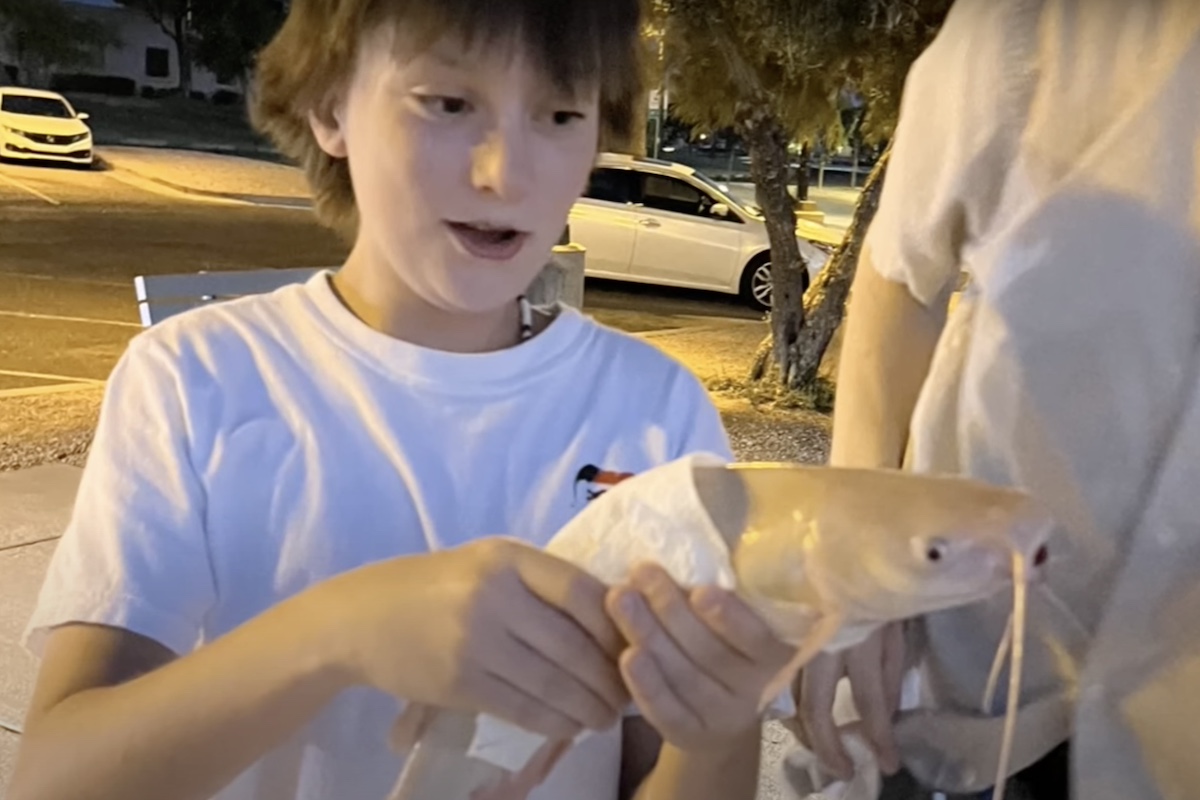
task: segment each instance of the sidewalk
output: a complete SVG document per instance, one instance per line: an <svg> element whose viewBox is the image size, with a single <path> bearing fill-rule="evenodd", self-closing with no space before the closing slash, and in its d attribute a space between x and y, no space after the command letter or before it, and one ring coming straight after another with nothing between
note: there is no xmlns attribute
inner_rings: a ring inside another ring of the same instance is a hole
<svg viewBox="0 0 1200 800"><path fill-rule="evenodd" d="M32 693L36 661L20 647L21 636L34 607L40 586L58 537L68 522L81 470L61 465L52 465L18 472L0 473L0 506L4 510L0 525L0 796L12 770L21 723Z"/></svg>
<svg viewBox="0 0 1200 800"><path fill-rule="evenodd" d="M812 185L809 190L809 199L815 202L818 208L824 215L824 225L843 234L849 228L861 190L844 187L828 186L822 189ZM755 187L753 183L737 182L728 184L734 198L743 202L755 202Z"/></svg>
<svg viewBox="0 0 1200 800"><path fill-rule="evenodd" d="M303 175L299 169L287 165L228 155L146 147L112 146L98 148L98 154L112 170L129 173L180 192L203 196L232 198L251 202L280 204L304 207L311 205L311 196Z"/></svg>

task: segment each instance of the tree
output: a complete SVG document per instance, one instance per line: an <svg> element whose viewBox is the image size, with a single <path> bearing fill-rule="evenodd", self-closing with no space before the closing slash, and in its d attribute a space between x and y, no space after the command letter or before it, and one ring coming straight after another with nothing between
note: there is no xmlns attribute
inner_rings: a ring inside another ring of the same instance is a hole
<svg viewBox="0 0 1200 800"><path fill-rule="evenodd" d="M891 133L908 67L933 36L951 0L662 0L668 9L667 50L679 116L695 125L713 128L732 126L747 143L758 204L764 212L770 243L774 291L770 338L762 350L775 369L756 364L757 376L773 373L789 388L803 388L816 379L817 367L844 310L844 293L838 288L852 279L866 225L854 224L846 242L814 285L822 302L805 302L807 270L795 240L795 207L788 191L788 147L792 140L840 141L844 135L839 100L850 87L866 100L867 112L855 120L859 135L878 141ZM872 185L878 191L885 167L878 167ZM858 210L864 214L875 206L867 197Z"/></svg>
<svg viewBox="0 0 1200 800"><path fill-rule="evenodd" d="M830 98L838 87L839 68L829 63L828 52L836 50L827 40L845 37L841 19L832 11L847 5L865 5L855 0L664 0L668 15L666 48L676 99L676 115L696 125L714 129L731 127L747 145L758 206L763 210L770 244L773 297L771 323L774 360L786 380L800 357L796 347L804 320L803 297L807 281L807 269L797 244L795 206L789 191L789 145L802 126L816 128L836 123Z"/></svg>
<svg viewBox="0 0 1200 800"><path fill-rule="evenodd" d="M226 83L244 79L251 70L255 56L269 41L281 26L286 15L286 9L283 0L191 0L194 39L193 54L195 61L215 74L221 82Z"/></svg>
<svg viewBox="0 0 1200 800"><path fill-rule="evenodd" d="M71 68L87 62L97 50L119 44L119 40L111 29L96 20L83 16L64 4L45 0L5 0L0 6L0 37L16 60L24 82L35 85L47 82L50 68Z"/></svg>
<svg viewBox="0 0 1200 800"><path fill-rule="evenodd" d="M193 34L190 23L193 0L117 0L124 6L141 11L149 17L175 43L179 73L179 88L184 97L190 96L193 84Z"/></svg>
<svg viewBox="0 0 1200 800"><path fill-rule="evenodd" d="M648 144L649 128L649 107L651 92L663 86L665 78L665 68L663 43L665 20L665 9L660 0L643 0L643 20L642 42L645 49L642 78L645 91L635 100L630 136L627 141L603 143L604 149L641 157L647 155L651 149Z"/></svg>
<svg viewBox="0 0 1200 800"><path fill-rule="evenodd" d="M825 353L842 319L845 305L856 271L866 233L877 211L891 151L890 145L877 162L860 196L846 237L804 297L804 321L797 343L798 359L794 366L794 378L788 385L792 388L805 388L815 383ZM769 335L757 351L749 378L755 381L763 379L768 372L773 340Z"/></svg>

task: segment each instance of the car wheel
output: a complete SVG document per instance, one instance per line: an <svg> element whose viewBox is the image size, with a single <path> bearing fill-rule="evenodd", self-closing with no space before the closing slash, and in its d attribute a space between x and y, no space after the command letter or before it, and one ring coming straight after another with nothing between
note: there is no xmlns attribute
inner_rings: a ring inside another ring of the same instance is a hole
<svg viewBox="0 0 1200 800"><path fill-rule="evenodd" d="M743 299L749 306L758 310L766 311L771 308L772 294L771 263L769 257L764 255L752 260L744 269L741 285L741 294Z"/></svg>
<svg viewBox="0 0 1200 800"><path fill-rule="evenodd" d="M771 262L768 254L764 254L749 262L743 273L741 288L741 296L748 305L757 310L769 311L772 306L773 298L773 284L771 272ZM804 284L803 289L805 293L809 287L809 277L807 272L804 277Z"/></svg>

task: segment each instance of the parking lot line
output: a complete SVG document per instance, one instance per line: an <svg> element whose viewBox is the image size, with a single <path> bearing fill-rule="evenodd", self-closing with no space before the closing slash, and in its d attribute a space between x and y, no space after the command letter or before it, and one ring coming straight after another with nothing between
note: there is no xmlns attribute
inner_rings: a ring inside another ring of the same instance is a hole
<svg viewBox="0 0 1200 800"><path fill-rule="evenodd" d="M75 376L66 376L54 374L10 370L0 369L0 375L12 377L25 378L40 380L61 381L75 383L98 385L103 385L106 381Z"/></svg>
<svg viewBox="0 0 1200 800"><path fill-rule="evenodd" d="M104 325L141 329L143 325L137 322L122 321L81 317L8 311L0 311L0 316L4 316L28 319Z"/></svg>
<svg viewBox="0 0 1200 800"><path fill-rule="evenodd" d="M18 180L0 172L0 179L13 186L29 193L53 206L60 206L61 202Z"/></svg>
<svg viewBox="0 0 1200 800"><path fill-rule="evenodd" d="M91 389L95 389L104 384L96 382L89 381L87 382L76 382L43 386L0 390L0 399L5 399L67 393Z"/></svg>

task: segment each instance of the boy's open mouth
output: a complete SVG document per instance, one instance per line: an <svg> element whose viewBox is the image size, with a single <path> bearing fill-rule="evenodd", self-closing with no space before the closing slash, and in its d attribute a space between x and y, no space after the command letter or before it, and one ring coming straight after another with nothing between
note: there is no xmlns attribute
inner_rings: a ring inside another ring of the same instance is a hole
<svg viewBox="0 0 1200 800"><path fill-rule="evenodd" d="M499 227L481 223L466 223L448 222L448 226L463 248L472 255L484 259L506 261L516 256L524 246L529 234L512 228Z"/></svg>

